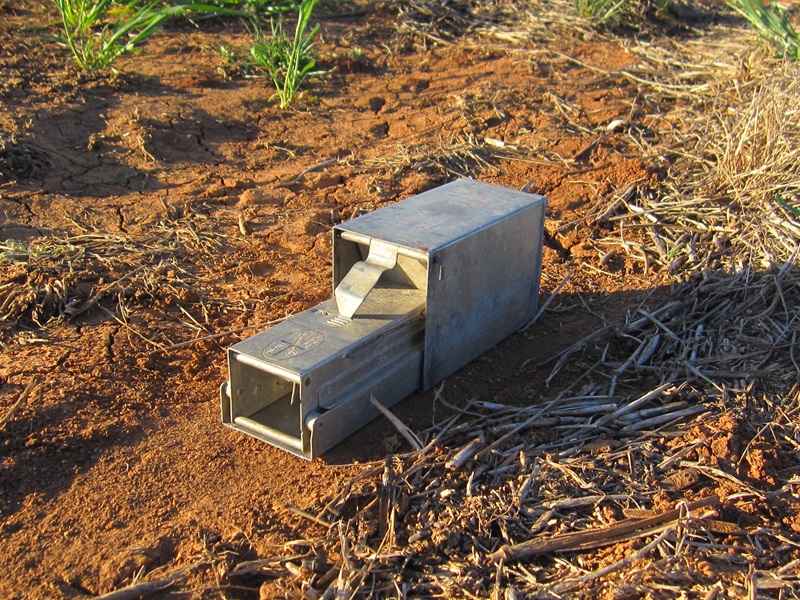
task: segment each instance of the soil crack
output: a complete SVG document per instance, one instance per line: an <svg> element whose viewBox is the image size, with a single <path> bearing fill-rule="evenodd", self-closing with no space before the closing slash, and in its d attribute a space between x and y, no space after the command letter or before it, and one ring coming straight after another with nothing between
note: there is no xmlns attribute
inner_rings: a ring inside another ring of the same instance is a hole
<svg viewBox="0 0 800 600"><path fill-rule="evenodd" d="M7 200L22 207L30 216L35 217L38 215L34 212L29 204L25 202L21 199L8 196L4 196L0 193L0 199Z"/></svg>
<svg viewBox="0 0 800 600"><path fill-rule="evenodd" d="M118 218L118 228L124 233L128 233L125 224L125 218L121 207L117 206L115 209L116 214Z"/></svg>

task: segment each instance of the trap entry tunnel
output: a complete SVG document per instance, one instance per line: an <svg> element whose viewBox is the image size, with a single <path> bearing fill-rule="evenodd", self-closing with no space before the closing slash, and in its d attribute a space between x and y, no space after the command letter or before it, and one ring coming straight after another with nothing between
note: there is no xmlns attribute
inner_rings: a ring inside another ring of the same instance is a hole
<svg viewBox="0 0 800 600"><path fill-rule="evenodd" d="M320 455L380 414L369 398L373 396L387 408L419 389L429 389L527 323L537 309L546 199L540 196L463 178L333 227L333 298L228 348L229 380L221 386L222 423L310 460Z"/></svg>

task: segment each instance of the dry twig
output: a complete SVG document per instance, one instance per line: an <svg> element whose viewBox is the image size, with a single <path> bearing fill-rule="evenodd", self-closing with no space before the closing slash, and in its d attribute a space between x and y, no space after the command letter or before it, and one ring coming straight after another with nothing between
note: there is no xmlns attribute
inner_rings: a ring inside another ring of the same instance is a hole
<svg viewBox="0 0 800 600"><path fill-rule="evenodd" d="M15 414L22 405L39 382L38 377L33 377L26 387L12 406L0 421L0 428L3 428L13 418Z"/></svg>

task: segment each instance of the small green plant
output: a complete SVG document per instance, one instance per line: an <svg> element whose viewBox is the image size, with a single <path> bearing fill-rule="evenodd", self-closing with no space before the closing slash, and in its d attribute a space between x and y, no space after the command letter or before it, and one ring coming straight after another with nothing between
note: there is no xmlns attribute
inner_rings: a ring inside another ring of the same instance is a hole
<svg viewBox="0 0 800 600"><path fill-rule="evenodd" d="M775 3L764 5L761 0L736 0L728 5L745 18L754 26L761 36L772 43L780 53L784 54L795 61L800 60L800 36L789 22L784 12Z"/></svg>
<svg viewBox="0 0 800 600"><path fill-rule="evenodd" d="M143 3L139 0L122 3L117 0L53 0L60 13L64 30L64 41L72 53L79 67L85 70L100 70L108 67L123 54L132 51L135 47L160 29L165 20L175 16L184 16L199 13L248 17L250 14L218 6L202 4L181 4L165 7L157 0Z"/></svg>
<svg viewBox="0 0 800 600"><path fill-rule="evenodd" d="M325 74L324 70L314 70L316 63L316 56L313 50L313 39L320 27L319 23L307 31L316 0L303 0L298 7L297 21L293 38L289 39L284 32L281 18L271 21L271 36L267 38L257 26L254 31L254 42L250 50L253 58L257 64L266 70L273 82L277 91L270 99L279 98L281 109L290 105L302 84L310 77Z"/></svg>
<svg viewBox="0 0 800 600"><path fill-rule="evenodd" d="M65 252L72 248L71 244L47 240L36 240L28 244L18 240L8 239L4 242L0 242L0 259L4 259L19 262L26 262L32 259L39 259L52 256L56 256Z"/></svg>
<svg viewBox="0 0 800 600"><path fill-rule="evenodd" d="M27 245L17 240L7 239L4 243L0 243L0 258L10 260L26 260L30 255L29 249Z"/></svg>
<svg viewBox="0 0 800 600"><path fill-rule="evenodd" d="M584 18L597 24L601 24L617 19L628 0L573 0L573 3L578 13Z"/></svg>
<svg viewBox="0 0 800 600"><path fill-rule="evenodd" d="M235 48L229 46L223 43L218 48L218 53L223 59L226 63L236 63L239 57L238 56Z"/></svg>
<svg viewBox="0 0 800 600"><path fill-rule="evenodd" d="M154 2L143 4L136 0L127 4L115 4L113 0L54 0L61 15L65 34L64 41L74 56L79 67L85 70L96 70L108 67L121 55L132 50L135 46L158 30L163 22L169 15L167 11L157 10Z"/></svg>

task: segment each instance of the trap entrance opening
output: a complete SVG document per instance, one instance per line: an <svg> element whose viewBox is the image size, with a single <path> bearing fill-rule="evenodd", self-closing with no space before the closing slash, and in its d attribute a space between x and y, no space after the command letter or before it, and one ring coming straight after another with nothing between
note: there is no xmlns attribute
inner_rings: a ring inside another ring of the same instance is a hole
<svg viewBox="0 0 800 600"><path fill-rule="evenodd" d="M295 452L302 450L300 394L300 383L291 378L271 372L268 364L255 360L247 355L237 354L230 364L230 368L233 375L231 380L238 383L236 390L228 390L236 401L230 405L229 422L234 423L237 428L263 440L270 442Z"/></svg>

